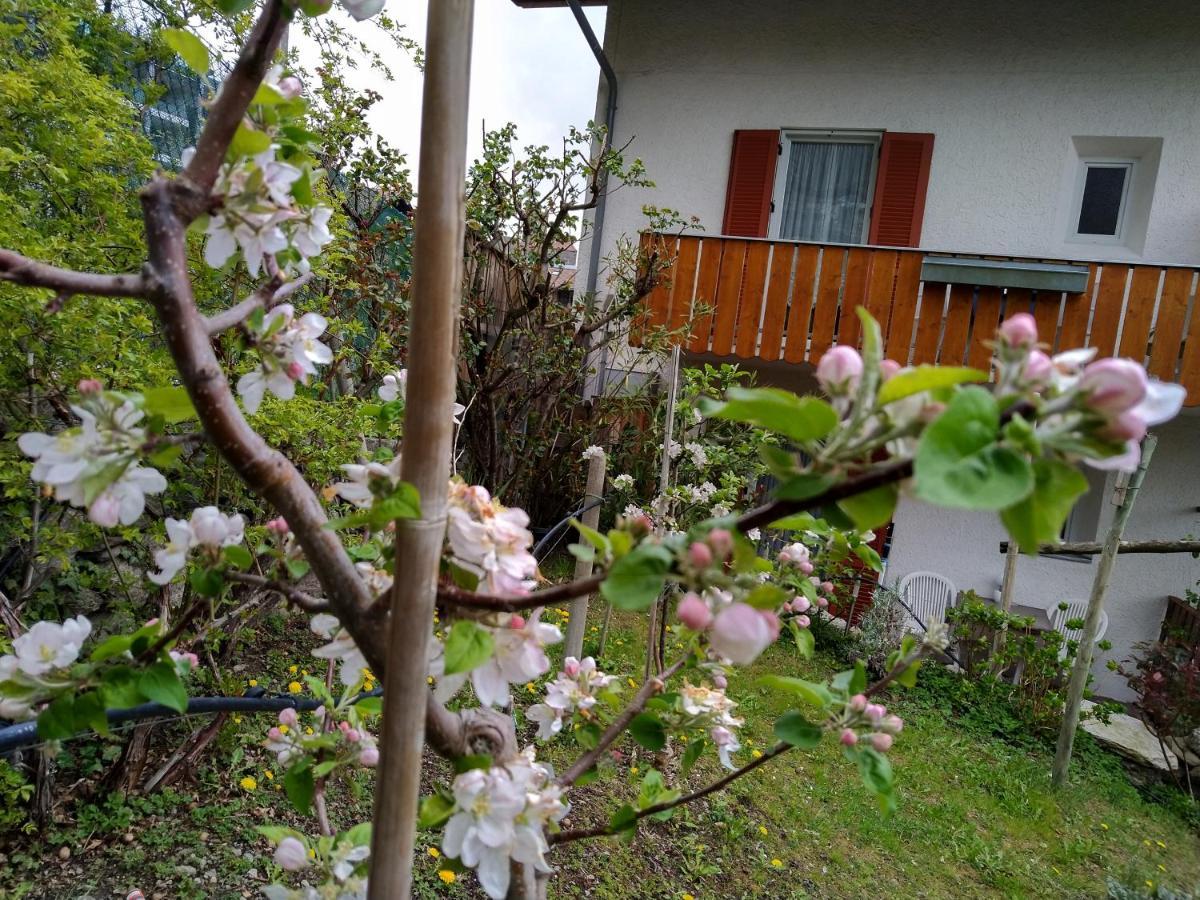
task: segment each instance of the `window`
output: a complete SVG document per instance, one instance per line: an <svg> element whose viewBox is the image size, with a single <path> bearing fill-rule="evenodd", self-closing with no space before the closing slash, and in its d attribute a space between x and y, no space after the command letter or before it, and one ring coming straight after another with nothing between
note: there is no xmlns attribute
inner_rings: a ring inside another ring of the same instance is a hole
<svg viewBox="0 0 1200 900"><path fill-rule="evenodd" d="M780 163L776 175L774 210L772 216L772 236L780 239L842 243L863 243L867 237L880 137L879 133L827 132L784 132Z"/></svg>
<svg viewBox="0 0 1200 900"><path fill-rule="evenodd" d="M1121 243L1123 239L1125 213L1135 164L1134 160L1084 160L1079 168L1074 235L1077 239L1099 242Z"/></svg>
<svg viewBox="0 0 1200 900"><path fill-rule="evenodd" d="M1088 467L1081 467L1080 471L1084 474L1088 484L1088 489L1076 502L1062 528L1059 540L1063 542L1092 542L1098 539L1100 521L1104 500L1108 493L1107 489L1108 481L1106 472ZM1075 562L1090 563L1093 557L1047 554L1053 558Z"/></svg>

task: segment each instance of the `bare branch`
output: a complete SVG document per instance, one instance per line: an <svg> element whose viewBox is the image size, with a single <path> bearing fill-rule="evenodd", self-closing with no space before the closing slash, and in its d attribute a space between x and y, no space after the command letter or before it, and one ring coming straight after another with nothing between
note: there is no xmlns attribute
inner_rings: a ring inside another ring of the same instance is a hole
<svg viewBox="0 0 1200 900"><path fill-rule="evenodd" d="M110 275L87 273L58 267L33 260L12 251L0 249L0 280L22 285L47 288L57 292L56 297L51 300L49 306L50 311L57 311L68 296L76 294L115 297L144 297L147 289L143 276L139 274L126 274Z"/></svg>
<svg viewBox="0 0 1200 900"><path fill-rule="evenodd" d="M314 613L329 612L333 609L328 602L284 583L248 573L232 572L226 571L225 576L228 580L256 587L262 590L276 593L282 596L290 603L307 612Z"/></svg>
<svg viewBox="0 0 1200 900"><path fill-rule="evenodd" d="M469 591L446 582L439 583L437 594L438 599L461 607L501 612L515 612L559 603L590 594L597 590L604 579L605 574L598 574L591 577L558 585L523 595L516 594L508 595L480 593Z"/></svg>
<svg viewBox="0 0 1200 900"><path fill-rule="evenodd" d="M611 744L615 742L627 728L632 721L644 708L649 699L663 690L667 680L677 672L687 662L685 658L677 661L658 676L651 678L646 681L630 703L603 733L594 747L583 755L557 780L562 787L568 787L592 767Z"/></svg>
<svg viewBox="0 0 1200 900"><path fill-rule="evenodd" d="M278 274L273 276L250 295L234 306L206 318L205 325L207 333L211 336L215 336L242 323L257 309L269 310L274 306L312 281L315 276L310 270L292 281L284 282Z"/></svg>

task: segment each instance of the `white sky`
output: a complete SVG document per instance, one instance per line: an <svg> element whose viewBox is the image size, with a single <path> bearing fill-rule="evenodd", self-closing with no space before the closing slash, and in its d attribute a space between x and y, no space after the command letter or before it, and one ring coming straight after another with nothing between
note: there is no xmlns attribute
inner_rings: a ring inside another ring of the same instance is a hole
<svg viewBox="0 0 1200 900"><path fill-rule="evenodd" d="M553 148L571 125L584 126L594 115L599 68L569 9L521 9L508 0L476 0L469 127L468 161L475 159L480 152L483 123L492 129L511 121L517 124L519 145L548 144ZM389 82L364 69L359 84L377 89L385 97L372 109L371 124L388 142L406 154L416 183L420 124L421 74L407 59L398 59L393 66L395 81ZM385 11L406 26L406 34L423 45L428 0L389 0ZM584 8L598 38L603 39L604 7ZM370 39L372 29L368 22L355 26L356 31ZM376 42L382 51L388 45L382 39Z"/></svg>

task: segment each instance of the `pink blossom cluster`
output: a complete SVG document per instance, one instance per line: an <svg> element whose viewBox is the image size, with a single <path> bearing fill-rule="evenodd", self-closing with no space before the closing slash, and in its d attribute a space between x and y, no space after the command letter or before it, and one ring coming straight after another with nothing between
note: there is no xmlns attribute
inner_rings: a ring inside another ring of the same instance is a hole
<svg viewBox="0 0 1200 900"><path fill-rule="evenodd" d="M887 752L892 746L894 739L903 729L903 720L897 715L888 713L886 706L869 701L865 694L860 693L852 696L847 703L842 717L841 726L840 741L844 746L852 747L864 741L879 752Z"/></svg>
<svg viewBox="0 0 1200 900"><path fill-rule="evenodd" d="M298 711L292 707L279 711L277 724L269 729L264 745L267 750L276 754L277 762L282 766L289 766L296 760L323 747L323 740L319 734L312 736L302 733ZM334 750L337 759L343 762L353 762L372 769L379 763L379 752L374 736L364 729L353 726L349 721L342 720L331 730L341 736L341 740ZM323 705L314 710L314 715L320 726L317 731L322 733L328 713Z"/></svg>
<svg viewBox="0 0 1200 900"><path fill-rule="evenodd" d="M449 494L449 523L447 535L453 562L480 577L482 586L488 590L503 593L527 593L536 584L537 562L532 554L533 536L528 529L529 519L527 514L519 508L503 506L492 497L484 487L468 485L460 481L452 481Z"/></svg>

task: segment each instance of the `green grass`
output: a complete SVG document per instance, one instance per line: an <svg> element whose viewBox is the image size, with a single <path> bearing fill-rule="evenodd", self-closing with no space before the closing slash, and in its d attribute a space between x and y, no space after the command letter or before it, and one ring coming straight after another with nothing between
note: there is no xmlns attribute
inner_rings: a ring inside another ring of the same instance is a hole
<svg viewBox="0 0 1200 900"><path fill-rule="evenodd" d="M1042 742L1004 740L989 733L987 715L955 715L935 685L886 699L907 720L891 755L897 774L899 810L886 819L832 741L812 752L790 751L735 784L730 790L679 811L669 822L645 822L630 844L610 838L576 843L554 849L552 897L602 900L707 898L976 897L1103 897L1106 875L1138 887L1193 889L1200 883L1200 847L1195 810L1170 791L1157 792L1167 803L1148 802L1130 782L1119 762L1082 736L1070 788L1057 794L1049 786L1050 749ZM315 831L290 809L265 772L281 774L259 744L270 717L231 719L189 786L149 797L105 797L96 780L118 747L96 741L71 742L58 781L71 787L54 823L45 833L0 836L0 897L122 896L134 888L172 898L261 896L258 889L273 872L268 843L253 832L256 825L282 821ZM782 643L730 679L730 690L747 722L742 760L773 743L771 724L788 706L787 697L756 687L756 678L768 672L824 678L839 666L828 655L804 662ZM621 803L634 797L647 768L656 766L678 781L678 756L657 757L626 740L605 779L570 792L572 826L604 822ZM482 897L469 874L446 886L436 875L442 861L428 855L439 835L422 834L413 891L421 899ZM602 668L641 681L643 633L634 616L617 615ZM279 651L292 631L282 628L243 674L276 691L291 679L286 666L307 661ZM343 828L370 816L371 777L361 772L352 788L331 789L332 817ZM569 738L540 747L539 755L563 769L580 751ZM695 788L721 773L712 751L682 782ZM161 748L168 751L189 729L180 724L161 727ZM428 781L450 777L446 765L432 761ZM260 787L250 793L237 786L245 774L256 775ZM533 697L517 685L521 706ZM66 862L56 855L64 845L72 850Z"/></svg>

